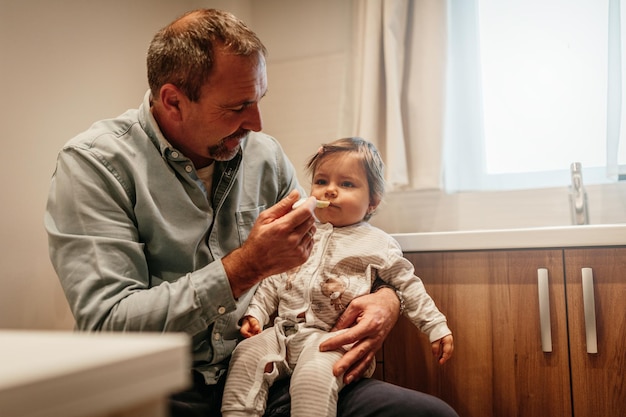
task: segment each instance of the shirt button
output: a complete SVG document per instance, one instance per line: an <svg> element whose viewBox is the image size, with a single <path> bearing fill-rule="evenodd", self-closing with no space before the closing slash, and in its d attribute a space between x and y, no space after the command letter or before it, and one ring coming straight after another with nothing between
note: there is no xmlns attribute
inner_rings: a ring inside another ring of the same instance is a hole
<svg viewBox="0 0 626 417"><path fill-rule="evenodd" d="M175 151L174 150L171 154L171 155L173 158L177 158L179 157L179 153Z"/></svg>
<svg viewBox="0 0 626 417"><path fill-rule="evenodd" d="M186 167L185 165L185 170L187 173L191 173L193 169L191 165L187 165Z"/></svg>
<svg viewBox="0 0 626 417"><path fill-rule="evenodd" d="M226 312L226 308L224 306L220 306L217 311L218 311L219 314L224 314Z"/></svg>
<svg viewBox="0 0 626 417"><path fill-rule="evenodd" d="M221 339L221 334L219 332L215 332L213 336L214 340L216 340L216 341Z"/></svg>

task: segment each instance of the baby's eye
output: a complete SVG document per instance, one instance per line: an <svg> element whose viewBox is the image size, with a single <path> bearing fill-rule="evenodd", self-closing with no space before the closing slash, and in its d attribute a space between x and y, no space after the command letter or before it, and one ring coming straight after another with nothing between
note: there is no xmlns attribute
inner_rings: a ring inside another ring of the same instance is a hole
<svg viewBox="0 0 626 417"><path fill-rule="evenodd" d="M323 185L327 184L327 181L323 179L316 179L314 182L315 185Z"/></svg>
<svg viewBox="0 0 626 417"><path fill-rule="evenodd" d="M352 182L348 181L343 181L341 184L342 187L346 187L349 188L354 187L354 184Z"/></svg>

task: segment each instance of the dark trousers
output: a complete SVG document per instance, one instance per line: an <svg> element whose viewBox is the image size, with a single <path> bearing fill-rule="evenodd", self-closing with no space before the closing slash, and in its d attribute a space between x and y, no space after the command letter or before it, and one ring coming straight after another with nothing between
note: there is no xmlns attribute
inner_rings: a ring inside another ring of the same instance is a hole
<svg viewBox="0 0 626 417"><path fill-rule="evenodd" d="M436 397L390 384L374 379L362 379L345 387L339 394L338 407L338 417L366 417L370 416L383 417L458 417L455 411L447 404ZM171 417L220 417L221 399L224 386L223 380L217 385L205 385L200 375L195 375L193 389L171 396L170 403ZM289 379L285 379L275 383L270 389L265 417L290 417Z"/></svg>

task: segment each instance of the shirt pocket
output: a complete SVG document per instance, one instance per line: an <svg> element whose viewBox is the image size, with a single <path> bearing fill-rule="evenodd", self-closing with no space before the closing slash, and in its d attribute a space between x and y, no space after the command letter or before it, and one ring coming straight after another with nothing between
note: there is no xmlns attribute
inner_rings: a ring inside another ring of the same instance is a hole
<svg viewBox="0 0 626 417"><path fill-rule="evenodd" d="M238 235L239 233L240 244L243 244L248 237L251 229L259 215L267 207L264 205L252 209L243 211L236 212L237 225Z"/></svg>

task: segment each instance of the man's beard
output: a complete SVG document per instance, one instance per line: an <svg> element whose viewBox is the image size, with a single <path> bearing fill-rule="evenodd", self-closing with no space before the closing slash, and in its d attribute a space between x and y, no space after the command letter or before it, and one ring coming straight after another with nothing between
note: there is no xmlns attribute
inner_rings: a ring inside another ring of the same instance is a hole
<svg viewBox="0 0 626 417"><path fill-rule="evenodd" d="M237 154L241 148L240 143L236 146L232 148L227 147L227 142L235 140L241 141L247 137L249 131L244 131L242 132L237 132L221 140L218 144L213 146L208 149L210 157L216 161L228 161L234 158Z"/></svg>

